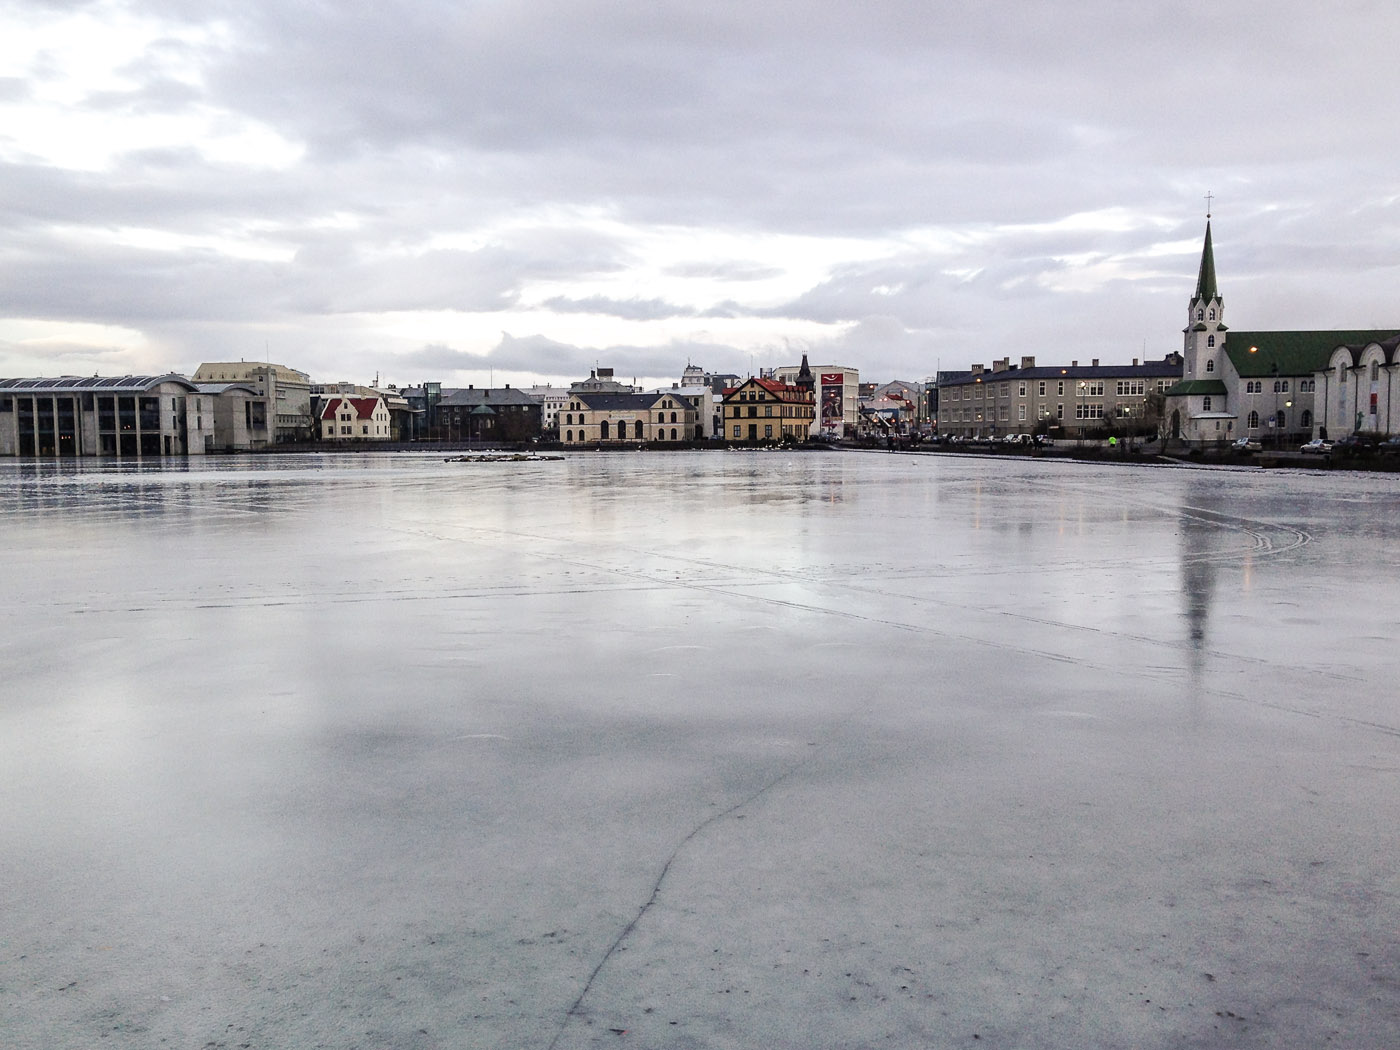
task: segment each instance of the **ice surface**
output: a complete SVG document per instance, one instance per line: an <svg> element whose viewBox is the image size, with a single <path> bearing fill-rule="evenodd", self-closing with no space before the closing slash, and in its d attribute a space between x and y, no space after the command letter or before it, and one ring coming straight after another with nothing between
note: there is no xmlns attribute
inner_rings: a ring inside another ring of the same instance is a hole
<svg viewBox="0 0 1400 1050"><path fill-rule="evenodd" d="M1400 1045L1400 852L1397 481L1379 475L1149 468L884 454L629 453L529 464L446 463L434 456L266 457L133 470L98 464L0 466L0 1043L8 1048L171 1047L1391 1047Z"/></svg>

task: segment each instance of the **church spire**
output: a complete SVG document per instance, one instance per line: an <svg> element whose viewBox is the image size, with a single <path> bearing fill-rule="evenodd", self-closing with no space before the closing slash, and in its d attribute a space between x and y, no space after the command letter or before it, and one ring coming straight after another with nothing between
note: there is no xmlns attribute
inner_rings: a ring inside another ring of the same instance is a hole
<svg viewBox="0 0 1400 1050"><path fill-rule="evenodd" d="M1193 302L1203 301L1207 302L1219 299L1213 254L1210 219L1208 218L1197 284Z"/></svg>

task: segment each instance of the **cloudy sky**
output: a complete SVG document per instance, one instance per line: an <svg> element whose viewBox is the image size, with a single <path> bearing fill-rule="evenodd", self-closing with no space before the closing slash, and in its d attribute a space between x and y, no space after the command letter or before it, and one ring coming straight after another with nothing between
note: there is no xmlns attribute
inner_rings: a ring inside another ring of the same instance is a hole
<svg viewBox="0 0 1400 1050"><path fill-rule="evenodd" d="M783 0L421 0L398 4L357 0L8 0L0 15L0 376L189 371L205 360L273 359L327 380L519 384L578 378L597 362L645 382L671 382L689 360L718 372L795 362L799 356L858 367L865 379L915 378L1004 356L1124 362L1177 349L1212 192L1216 256L1229 321L1235 328L1400 326L1400 94L1391 83L1400 46L1400 11L1392 2L987 2Z"/></svg>

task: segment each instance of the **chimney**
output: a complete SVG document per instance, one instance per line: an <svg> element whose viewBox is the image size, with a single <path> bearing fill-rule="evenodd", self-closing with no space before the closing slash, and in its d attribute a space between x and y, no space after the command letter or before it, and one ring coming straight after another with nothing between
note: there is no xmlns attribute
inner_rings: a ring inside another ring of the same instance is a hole
<svg viewBox="0 0 1400 1050"><path fill-rule="evenodd" d="M1077 368L1078 364L1077 360L1072 360L1071 363L1071 367L1073 368Z"/></svg>
<svg viewBox="0 0 1400 1050"><path fill-rule="evenodd" d="M1009 358L1004 358L1000 360L994 360L992 366L993 373L998 373L1007 370L1009 365Z"/></svg>
<svg viewBox="0 0 1400 1050"><path fill-rule="evenodd" d="M1020 367L1023 369L1035 368L1035 356L1022 356Z"/></svg>
<svg viewBox="0 0 1400 1050"><path fill-rule="evenodd" d="M1094 358L1091 363L1092 367L1099 367L1099 359Z"/></svg>
<svg viewBox="0 0 1400 1050"><path fill-rule="evenodd" d="M973 364L971 367L971 374L975 376L984 374L984 366L981 364Z"/></svg>
<svg viewBox="0 0 1400 1050"><path fill-rule="evenodd" d="M1139 362L1138 357L1137 359L1136 357L1132 359L1132 364L1134 367L1138 366Z"/></svg>

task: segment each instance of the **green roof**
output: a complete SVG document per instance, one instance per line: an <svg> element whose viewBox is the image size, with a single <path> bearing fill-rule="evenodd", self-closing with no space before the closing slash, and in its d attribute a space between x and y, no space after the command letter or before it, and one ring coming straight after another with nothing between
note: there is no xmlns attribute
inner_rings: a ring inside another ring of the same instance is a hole
<svg viewBox="0 0 1400 1050"><path fill-rule="evenodd" d="M1249 378L1277 375L1302 376L1326 369L1332 352L1341 345L1363 345L1388 339L1400 334L1400 329L1342 330L1255 332L1233 331L1226 341L1226 353L1239 376Z"/></svg>
<svg viewBox="0 0 1400 1050"><path fill-rule="evenodd" d="M1164 396L1217 395L1224 395L1228 392L1222 380L1184 380L1177 383L1164 392Z"/></svg>
<svg viewBox="0 0 1400 1050"><path fill-rule="evenodd" d="M1219 300L1213 255L1211 227L1208 219L1196 290L1193 302L1201 300Z"/></svg>

